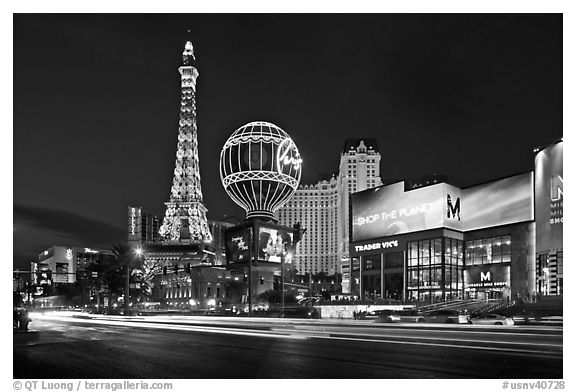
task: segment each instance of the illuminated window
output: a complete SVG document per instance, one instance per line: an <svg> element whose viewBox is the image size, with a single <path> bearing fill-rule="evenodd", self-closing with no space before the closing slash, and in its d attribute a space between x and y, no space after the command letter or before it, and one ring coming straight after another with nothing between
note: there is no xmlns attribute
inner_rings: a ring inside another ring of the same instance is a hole
<svg viewBox="0 0 576 392"><path fill-rule="evenodd" d="M510 262L511 258L510 243L511 243L510 236L503 236L501 237L496 237L485 239L474 240L466 242L466 265L475 265Z"/></svg>

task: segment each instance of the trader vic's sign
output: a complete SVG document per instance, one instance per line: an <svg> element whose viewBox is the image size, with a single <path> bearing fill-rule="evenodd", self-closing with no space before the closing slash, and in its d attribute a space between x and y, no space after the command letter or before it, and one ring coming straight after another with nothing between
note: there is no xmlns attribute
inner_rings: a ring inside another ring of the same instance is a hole
<svg viewBox="0 0 576 392"><path fill-rule="evenodd" d="M356 252L360 252L376 250L391 248L396 248L400 245L399 244L398 240L393 240L389 241L375 242L362 245L355 245L355 248Z"/></svg>

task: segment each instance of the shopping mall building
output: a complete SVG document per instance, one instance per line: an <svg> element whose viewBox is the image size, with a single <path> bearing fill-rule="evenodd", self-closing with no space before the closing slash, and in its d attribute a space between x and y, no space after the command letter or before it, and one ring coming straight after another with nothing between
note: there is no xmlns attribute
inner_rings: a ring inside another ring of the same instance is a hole
<svg viewBox="0 0 576 392"><path fill-rule="evenodd" d="M562 295L563 269L563 172L562 168L563 142L559 141L545 148L536 150L535 170L466 188L459 188L444 182L418 187L403 181L355 193L351 197L352 235L350 246L350 283L352 294L367 298L387 298L409 301L438 301L467 298L490 299L506 299L527 298L537 295Z"/></svg>

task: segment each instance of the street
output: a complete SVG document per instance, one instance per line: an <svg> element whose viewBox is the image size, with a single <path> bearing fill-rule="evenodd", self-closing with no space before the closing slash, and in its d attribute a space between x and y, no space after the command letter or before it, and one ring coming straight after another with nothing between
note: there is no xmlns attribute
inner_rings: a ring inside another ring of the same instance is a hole
<svg viewBox="0 0 576 392"><path fill-rule="evenodd" d="M183 379L206 378L499 378L562 378L562 328L554 327L451 326L427 324L379 324L372 321L316 320L167 316L131 317L54 313L45 315L33 314L29 334L14 334L14 378L170 378Z"/></svg>

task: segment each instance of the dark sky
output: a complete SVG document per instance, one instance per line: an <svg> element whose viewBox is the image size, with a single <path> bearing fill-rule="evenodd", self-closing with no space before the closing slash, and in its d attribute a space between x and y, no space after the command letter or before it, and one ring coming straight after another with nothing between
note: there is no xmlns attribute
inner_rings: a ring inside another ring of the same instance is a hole
<svg viewBox="0 0 576 392"><path fill-rule="evenodd" d="M204 197L210 219L219 219L225 214L243 217L243 212L226 195L219 179L218 164L220 149L233 131L248 122L259 120L273 122L292 135L304 160L302 183L312 183L338 169L339 157L346 137L376 138L382 155L381 174L384 181L417 178L432 173L443 173L451 184L463 187L533 169L533 148L562 138L562 16L557 14L488 15L350 14L259 14L131 15L15 14L14 19L14 263L19 268L53 244L77 246L84 245L110 247L126 239L127 205L138 205L163 215L172 182L179 119L181 54L187 37L193 42L200 76L197 85L197 107L201 174Z"/></svg>

